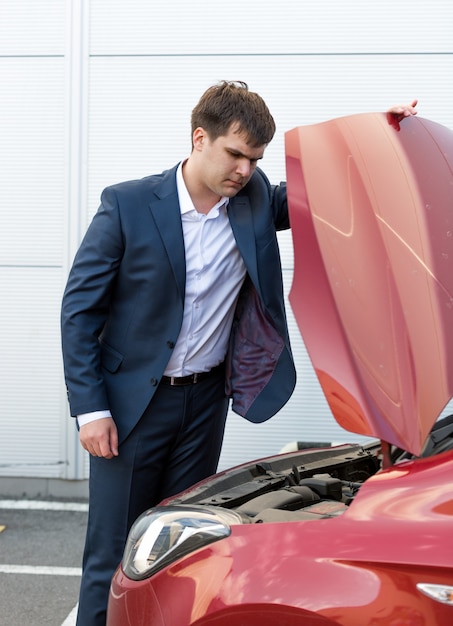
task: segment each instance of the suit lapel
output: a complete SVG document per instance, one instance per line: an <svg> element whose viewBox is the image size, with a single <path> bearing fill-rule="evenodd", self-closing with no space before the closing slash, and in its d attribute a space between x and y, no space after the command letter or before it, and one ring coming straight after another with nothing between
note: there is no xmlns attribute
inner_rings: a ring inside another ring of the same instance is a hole
<svg viewBox="0 0 453 626"><path fill-rule="evenodd" d="M183 299L185 292L185 251L179 203L176 184L176 167L163 174L153 187L154 197L150 204L150 210L167 252L168 259L173 271L180 292ZM257 289L260 289L257 265L257 256L252 212L249 198L245 195L239 195L230 199L228 206L228 214L235 239L251 279Z"/></svg>
<svg viewBox="0 0 453 626"><path fill-rule="evenodd" d="M167 253L168 259L171 267L183 301L184 301L186 272L185 267L185 250L181 219L180 208L176 184L176 172L177 166L164 174L162 178L156 184L153 189L155 197L151 202L149 207Z"/></svg>
<svg viewBox="0 0 453 626"><path fill-rule="evenodd" d="M231 199L228 205L228 213L232 229L240 252L242 256L248 272L256 288L259 288L255 235L253 224L253 220L250 202L247 196L237 196Z"/></svg>

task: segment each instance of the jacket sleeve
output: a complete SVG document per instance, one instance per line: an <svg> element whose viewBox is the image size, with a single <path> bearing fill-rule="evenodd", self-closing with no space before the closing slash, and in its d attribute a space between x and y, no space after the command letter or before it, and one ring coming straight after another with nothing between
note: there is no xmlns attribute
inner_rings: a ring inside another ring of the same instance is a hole
<svg viewBox="0 0 453 626"><path fill-rule="evenodd" d="M261 169L257 168L256 173L268 188L270 196L270 204L273 216L274 223L276 231L290 228L289 214L287 198L287 191L286 182L282 182L278 185L271 185L266 175Z"/></svg>
<svg viewBox="0 0 453 626"><path fill-rule="evenodd" d="M102 193L101 204L88 229L74 260L63 296L61 315L61 330L64 370L69 402L72 415L108 409L108 401L102 374L99 338L106 320L117 273L123 253L123 241L120 217L115 194L111 188Z"/></svg>

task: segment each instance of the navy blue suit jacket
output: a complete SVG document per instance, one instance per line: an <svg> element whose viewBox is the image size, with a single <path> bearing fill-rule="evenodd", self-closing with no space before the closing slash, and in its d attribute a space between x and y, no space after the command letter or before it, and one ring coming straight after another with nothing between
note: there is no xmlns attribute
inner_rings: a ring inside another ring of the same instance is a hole
<svg viewBox="0 0 453 626"><path fill-rule="evenodd" d="M62 311L62 340L65 375L71 415L106 409L111 409L122 442L137 422L155 392L175 344L182 324L185 286L185 259L183 235L176 183L176 167L161 174L108 187L102 194L100 207L88 229L74 261L63 298ZM228 203L228 214L234 235L249 274L238 304L227 361L227 392L233 397L233 409L251 421L262 422L275 414L289 399L295 384L295 374L289 341L284 304L280 259L276 231L289 227L285 185L271 186L263 173L257 169L246 187Z"/></svg>

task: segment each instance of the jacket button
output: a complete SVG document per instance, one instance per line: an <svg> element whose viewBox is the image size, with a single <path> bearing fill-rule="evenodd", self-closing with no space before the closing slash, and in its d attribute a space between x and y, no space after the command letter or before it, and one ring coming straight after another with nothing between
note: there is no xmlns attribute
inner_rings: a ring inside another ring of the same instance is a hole
<svg viewBox="0 0 453 626"><path fill-rule="evenodd" d="M150 380L152 386L157 386L158 382L156 378L151 378L151 382Z"/></svg>
<svg viewBox="0 0 453 626"><path fill-rule="evenodd" d="M173 349L175 347L175 343L174 342L169 340L168 342L167 340L167 346L171 349Z"/></svg>

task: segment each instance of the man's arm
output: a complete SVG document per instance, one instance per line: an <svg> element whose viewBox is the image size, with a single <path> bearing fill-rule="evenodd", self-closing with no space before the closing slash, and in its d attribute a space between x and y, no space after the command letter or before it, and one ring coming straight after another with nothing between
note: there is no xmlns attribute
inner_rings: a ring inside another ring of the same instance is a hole
<svg viewBox="0 0 453 626"><path fill-rule="evenodd" d="M102 374L99 342L98 338L104 326L108 313L111 289L122 255L121 232L114 195L103 193L103 201L86 234L74 261L63 298L61 319L62 327L62 341L65 376L72 415L78 415L80 444L92 455L110 458L118 454L118 438L116 426L110 412Z"/></svg>
<svg viewBox="0 0 453 626"><path fill-rule="evenodd" d="M119 214L114 193L107 194L104 192L101 206L90 225L75 258L68 280L63 298L61 317L61 328L64 369L71 412L74 416L101 410L110 410L102 371L99 338L109 314L111 294L123 253L123 246Z"/></svg>

